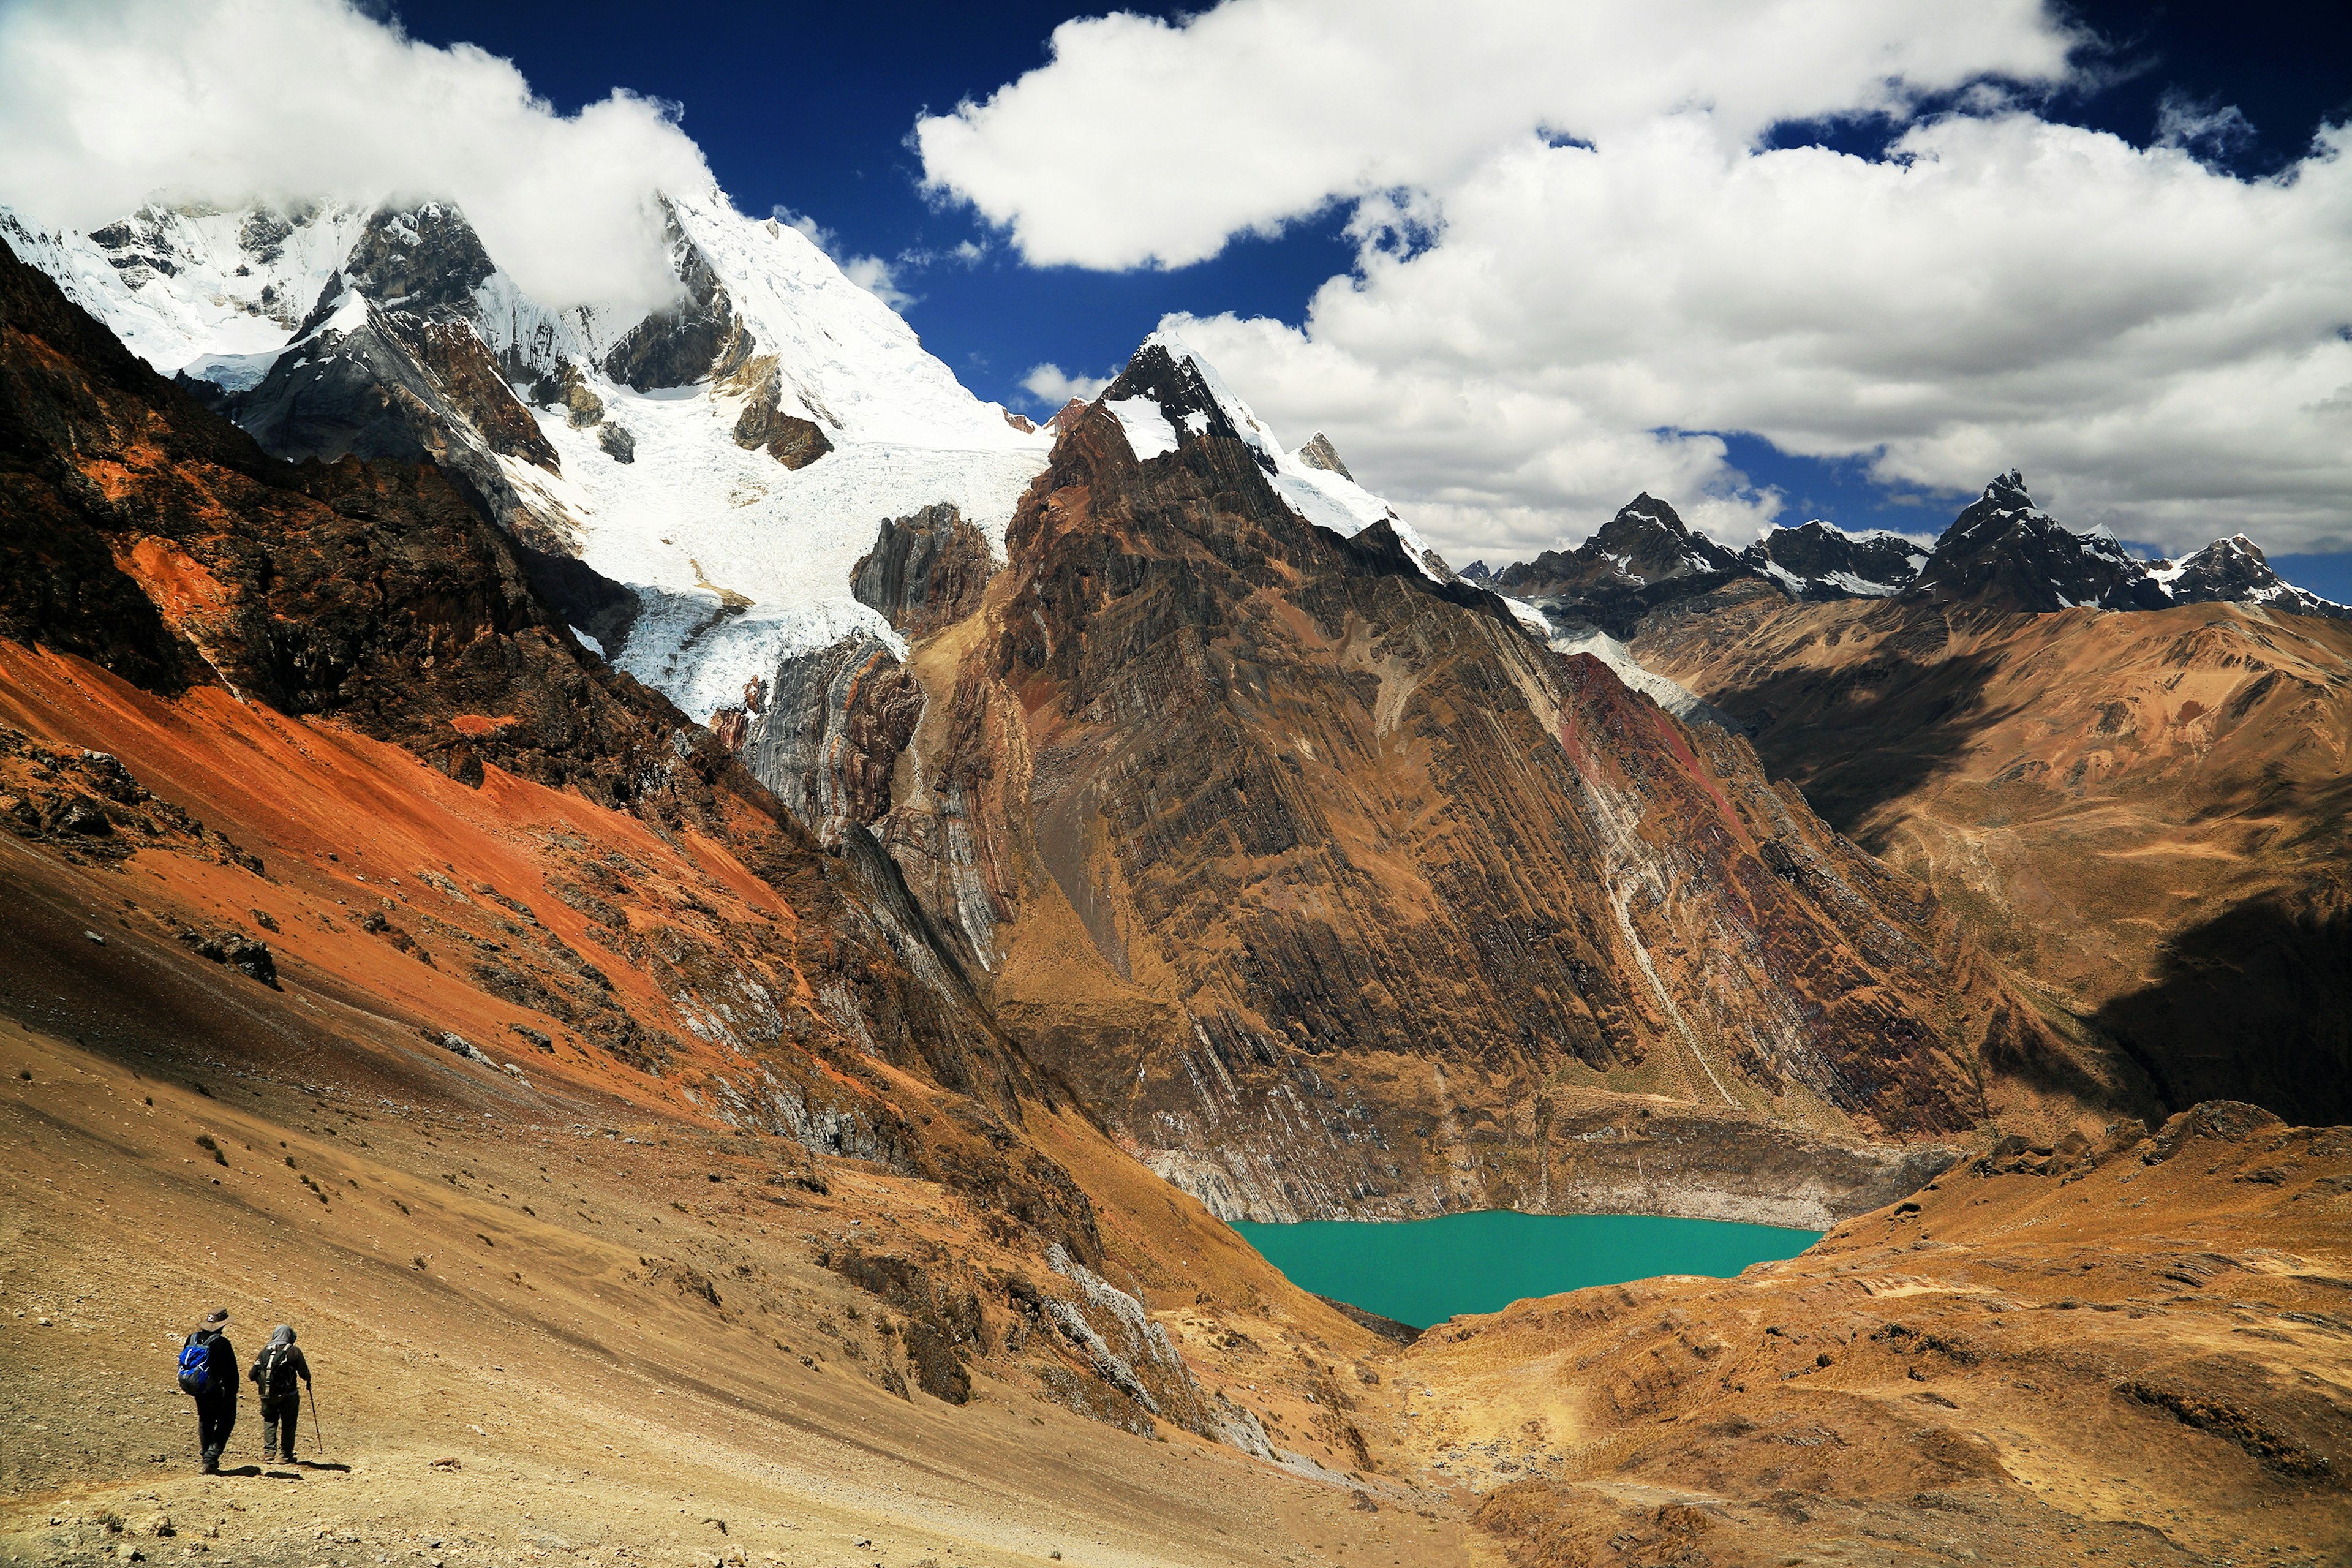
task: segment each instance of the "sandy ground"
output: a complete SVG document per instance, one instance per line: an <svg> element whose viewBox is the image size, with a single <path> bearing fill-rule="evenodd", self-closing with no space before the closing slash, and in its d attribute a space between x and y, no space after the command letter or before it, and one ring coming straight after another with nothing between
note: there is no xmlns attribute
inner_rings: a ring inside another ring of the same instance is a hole
<svg viewBox="0 0 2352 1568"><path fill-rule="evenodd" d="M1460 1510L1444 1491L1299 1474L1175 1432L1157 1442L1082 1418L980 1363L970 1405L889 1394L862 1373L877 1303L808 1260L810 1237L934 1225L952 1202L921 1185L836 1163L830 1194L741 1205L708 1178L721 1153L746 1171L756 1157L671 1130L667 1147L384 1107L248 1080L210 1095L12 1026L0 1028L0 1181L7 1189L0 1310L1 1552L19 1562L92 1562L103 1554L278 1563L621 1562L855 1564L1080 1563L1460 1562L1466 1546ZM296 1322L317 1372L325 1467L305 1415L301 1467L261 1466L259 1419L248 1397L223 1478L196 1476L192 1405L171 1383L178 1338L213 1304L228 1306L247 1362L277 1321ZM744 1259L716 1307L646 1268L724 1240Z"/></svg>
<svg viewBox="0 0 2352 1568"><path fill-rule="evenodd" d="M1754 1266L1737 1280L1671 1279L1578 1292L1441 1326L1412 1348L1393 1374L1406 1396L1400 1440L1431 1469L1484 1495L1478 1522L1505 1541L1520 1567L1587 1563L2341 1563L2352 1553L2352 1130L2291 1129L2249 1106L2176 1119L2171 1134L2074 1152L2023 1152L1950 1172L1912 1199L1843 1225L1799 1258Z"/></svg>

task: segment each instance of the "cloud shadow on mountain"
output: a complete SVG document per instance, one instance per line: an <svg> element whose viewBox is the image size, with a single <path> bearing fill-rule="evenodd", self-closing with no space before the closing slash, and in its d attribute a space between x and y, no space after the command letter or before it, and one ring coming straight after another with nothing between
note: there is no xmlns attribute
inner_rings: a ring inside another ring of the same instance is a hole
<svg viewBox="0 0 2352 1568"><path fill-rule="evenodd" d="M2352 912L2339 898L2328 908L2268 895L2235 906L2179 935L2164 951L2159 976L2151 985L2110 1000L2091 1020L2147 1069L2172 1111L2211 1098L2259 1104L2294 1123L2328 1126L2352 1121Z"/></svg>
<svg viewBox="0 0 2352 1568"><path fill-rule="evenodd" d="M1798 783L1816 814L1875 854L1885 851L1885 830L1870 826L1880 806L1916 793L1966 753L1978 736L2014 717L2018 706L1989 704L1984 690L2001 662L1991 654L1945 654L1940 626L1932 639L1898 636L1847 668L1783 668L1746 687L1701 694L1749 726L1752 741L1769 773Z"/></svg>

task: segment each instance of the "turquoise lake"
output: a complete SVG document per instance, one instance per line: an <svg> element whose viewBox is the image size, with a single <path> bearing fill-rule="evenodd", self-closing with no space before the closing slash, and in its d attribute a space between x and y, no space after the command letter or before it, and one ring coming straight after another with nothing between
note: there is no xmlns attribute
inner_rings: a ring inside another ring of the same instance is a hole
<svg viewBox="0 0 2352 1568"><path fill-rule="evenodd" d="M1730 1277L1755 1262L1793 1257L1811 1245L1822 1233L1758 1225L1643 1215L1531 1215L1507 1211L1475 1211L1411 1222L1234 1223L1234 1228L1297 1286L1416 1327L1428 1327L1455 1314L1492 1312L1517 1300L1668 1274Z"/></svg>

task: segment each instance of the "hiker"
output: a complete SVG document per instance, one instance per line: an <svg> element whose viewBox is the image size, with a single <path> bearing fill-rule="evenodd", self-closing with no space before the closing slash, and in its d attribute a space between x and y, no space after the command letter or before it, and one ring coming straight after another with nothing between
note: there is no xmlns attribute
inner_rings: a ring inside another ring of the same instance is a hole
<svg viewBox="0 0 2352 1568"><path fill-rule="evenodd" d="M268 1463L282 1458L287 1464L295 1463L295 1444L300 1400L297 1379L307 1388L311 1379L304 1352L295 1345L295 1330L282 1323L275 1328L268 1342L247 1373L257 1388L264 1429L264 1459Z"/></svg>
<svg viewBox="0 0 2352 1568"><path fill-rule="evenodd" d="M236 1417L239 1394L236 1352L226 1334L231 1314L225 1309L214 1310L186 1340L179 1355L178 1384L196 1401L203 1474L219 1474L219 1462L231 1436Z"/></svg>

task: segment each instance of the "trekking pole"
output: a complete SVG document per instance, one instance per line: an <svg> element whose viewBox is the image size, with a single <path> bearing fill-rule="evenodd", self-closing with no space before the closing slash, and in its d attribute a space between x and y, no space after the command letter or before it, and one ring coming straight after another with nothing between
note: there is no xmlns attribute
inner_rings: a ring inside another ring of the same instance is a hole
<svg viewBox="0 0 2352 1568"><path fill-rule="evenodd" d="M325 1461L326 1456L320 1424L317 1395L314 1384L310 1391L310 1402L313 1418L314 1431L320 1459Z"/></svg>

